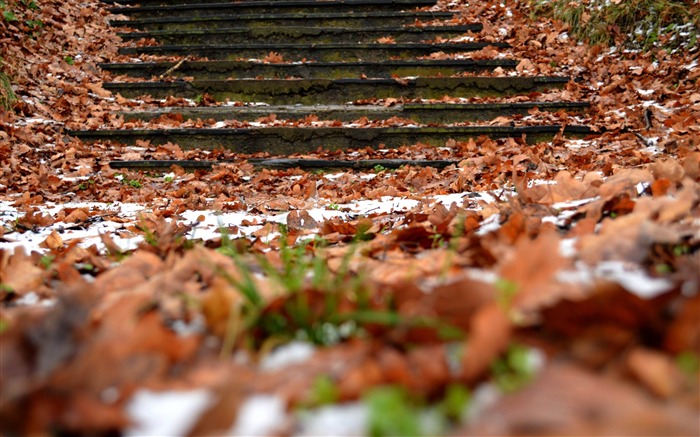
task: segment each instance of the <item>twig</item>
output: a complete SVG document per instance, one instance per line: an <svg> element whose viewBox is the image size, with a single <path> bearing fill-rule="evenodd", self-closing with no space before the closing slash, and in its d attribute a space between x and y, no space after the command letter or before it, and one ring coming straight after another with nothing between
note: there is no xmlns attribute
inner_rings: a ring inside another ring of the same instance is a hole
<svg viewBox="0 0 700 437"><path fill-rule="evenodd" d="M652 126L652 116L653 116L652 112L650 108L646 108L644 112L644 117L646 125L646 128L647 130L651 128Z"/></svg>
<svg viewBox="0 0 700 437"><path fill-rule="evenodd" d="M650 147L654 145L653 141L645 137L639 133L637 132L633 132L637 139L646 147Z"/></svg>
<svg viewBox="0 0 700 437"><path fill-rule="evenodd" d="M190 57L186 57L182 59L172 67L165 72L159 76L159 80L161 80L165 77L170 75L182 66L184 62L188 60L189 58Z"/></svg>

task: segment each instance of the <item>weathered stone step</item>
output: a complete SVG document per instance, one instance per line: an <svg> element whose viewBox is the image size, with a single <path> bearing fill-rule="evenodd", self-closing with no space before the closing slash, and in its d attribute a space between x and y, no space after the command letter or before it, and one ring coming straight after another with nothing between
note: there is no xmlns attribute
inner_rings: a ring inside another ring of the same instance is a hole
<svg viewBox="0 0 700 437"><path fill-rule="evenodd" d="M436 0L330 0L326 1L306 0L276 0L272 1L217 2L172 5L147 5L136 7L116 7L110 8L110 12L139 18L166 17L197 17L228 14L244 14L253 13L260 14L334 12L363 12L386 11L399 11L435 5Z"/></svg>
<svg viewBox="0 0 700 437"><path fill-rule="evenodd" d="M212 3L212 0L100 0L104 3L109 5L128 6L165 6ZM267 0L271 2L282 1L308 1L306 0ZM240 0L241 2L248 1L260 1L258 0ZM328 1L326 0L315 0L318 1ZM236 2L240 1L236 0Z"/></svg>
<svg viewBox="0 0 700 437"><path fill-rule="evenodd" d="M337 78L360 77L364 73L367 77L380 78L422 76L451 76L466 72L480 72L497 68L514 69L518 61L505 59L485 60L465 60L404 60L373 62L315 62L272 64L258 62L236 61L185 61L167 75L171 77L193 77L198 80L214 80L256 78L260 77L269 78ZM116 75L127 75L133 77L148 78L161 76L175 67L178 63L172 62L155 63L151 62L141 63L115 63L99 64L99 67Z"/></svg>
<svg viewBox="0 0 700 437"><path fill-rule="evenodd" d="M469 121L486 121L502 116L524 115L534 108L544 111L565 111L579 113L590 107L587 102L517 102L513 103L434 104L407 104L388 107L373 105L325 105L303 106L256 106L226 107L169 107L151 111L127 112L119 113L128 121L140 120L147 121L167 114L179 114L185 119L254 121L274 114L278 120L302 120L315 114L320 120L336 120L351 122L366 116L369 120L383 120L393 117L412 120L421 124L454 123Z"/></svg>
<svg viewBox="0 0 700 437"><path fill-rule="evenodd" d="M452 54L480 50L489 46L500 48L506 48L510 46L505 43L470 42L472 43L446 43L436 44L414 43L386 44L375 43L365 44L332 43L326 44L256 44L234 45L164 46L130 47L123 47L118 50L120 54L136 56L140 54L176 56L192 56L205 57L211 59L222 59L235 60L243 58L264 58L272 52L279 53L284 60L299 61L306 59L329 62L374 61L381 61L391 59L411 59L422 56L428 56L434 53L442 52Z"/></svg>
<svg viewBox="0 0 700 437"><path fill-rule="evenodd" d="M380 167L386 169L395 169L405 166L433 167L441 169L451 165L457 165L460 160L422 160L400 159L365 159L348 161L347 160L311 159L289 158L254 158L247 161L258 168L281 169L300 168L309 170L316 169L330 170L339 169L370 170ZM215 165L231 162L224 160L218 161L176 160L116 160L108 162L111 169L125 169L151 171L156 170L166 170L176 166L180 167L186 170L209 170Z"/></svg>
<svg viewBox="0 0 700 437"><path fill-rule="evenodd" d="M176 30L156 30L149 32L121 32L117 34L124 40L134 40L154 38L163 44L174 45L237 44L254 42L259 43L325 43L342 42L369 43L385 37L393 38L395 42L421 42L434 39L439 36L443 38L454 38L469 32L480 32L483 26L479 23L461 26L392 27L380 28L313 27L277 27L255 28L235 28Z"/></svg>
<svg viewBox="0 0 700 437"><path fill-rule="evenodd" d="M155 30L176 29L229 28L289 27L338 27L377 28L394 27L413 24L416 20L421 21L444 20L452 18L454 14L450 12L378 12L334 13L295 14L257 14L223 15L203 17L161 17L131 20L113 20L109 23L114 26L124 26L141 29Z"/></svg>
<svg viewBox="0 0 700 437"><path fill-rule="evenodd" d="M323 104L340 104L353 101L378 98L439 99L446 95L454 97L497 97L529 92L542 91L563 86L570 80L566 77L538 76L534 77L469 77L394 79L266 79L262 80L240 79L220 81L115 83L104 83L104 88L128 98L149 95L155 98L165 98L172 96L195 98L207 93L219 102L228 99L232 101L263 102L275 105L302 104L306 105Z"/></svg>
<svg viewBox="0 0 700 437"><path fill-rule="evenodd" d="M311 152L320 148L330 150L371 147L379 147L392 148L419 143L442 146L450 139L462 141L481 136L489 136L494 138L517 137L525 136L528 143L532 144L549 140L562 130L564 134L572 136L585 136L593 133L589 127L582 126L541 125L520 127L504 126L414 127L363 128L343 127L276 127L231 129L227 128L187 129L166 129L102 130L66 131L68 135L73 136L85 141L112 141L124 144L134 144L139 140L147 140L154 144L174 143L185 149L226 149L239 153L251 153L268 152L275 155L286 155L303 152Z"/></svg>

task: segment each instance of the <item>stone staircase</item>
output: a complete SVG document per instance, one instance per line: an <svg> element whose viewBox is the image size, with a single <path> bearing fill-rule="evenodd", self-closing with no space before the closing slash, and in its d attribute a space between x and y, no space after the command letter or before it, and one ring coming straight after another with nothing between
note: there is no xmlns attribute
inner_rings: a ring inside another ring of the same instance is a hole
<svg viewBox="0 0 700 437"><path fill-rule="evenodd" d="M585 102L531 101L493 102L493 98L531 95L566 86L570 78L560 76L482 75L495 69L514 70L519 61L499 58L479 59L442 58L491 47L497 50L508 49L508 43L493 41L442 42L448 39L483 30L479 23L464 23L455 12L429 11L437 0L253 0L230 3L211 3L194 0L123 0L111 11L131 18L110 23L115 26L128 26L139 31L118 33L125 41L154 39L161 45L121 47L120 54L131 56L166 56L178 60L101 64L102 69L133 79L105 84L104 88L130 99L148 95L161 100L172 96L200 100L203 96L228 105L188 107L176 106L146 111L122 112L127 120L149 121L165 115L188 119L216 120L224 125L199 128L84 130L67 132L85 141L111 141L126 144L148 139L152 144L177 143L182 149L227 149L240 154L270 153L276 159L255 161L261 165L315 167L324 166L320 160L284 159L287 155L312 152L318 149L389 148L420 143L443 147L449 140L461 141L486 135L493 138L524 137L529 144L550 140L554 135L585 136L593 133L587 126L550 124L526 125L488 124L491 119L527 115L534 107L542 111L584 112L588 106ZM205 168L213 163L114 161L112 167L144 168L176 164L191 168ZM327 120L333 123L268 126L244 123L271 117L275 120ZM391 161L388 166L410 164L443 167L454 161ZM367 163L349 161L328 163L328 167L365 168ZM463 99L454 103L439 103L444 96ZM401 120L397 125L375 124L380 121ZM274 54L272 62L260 61ZM385 104L373 104L383 98Z"/></svg>

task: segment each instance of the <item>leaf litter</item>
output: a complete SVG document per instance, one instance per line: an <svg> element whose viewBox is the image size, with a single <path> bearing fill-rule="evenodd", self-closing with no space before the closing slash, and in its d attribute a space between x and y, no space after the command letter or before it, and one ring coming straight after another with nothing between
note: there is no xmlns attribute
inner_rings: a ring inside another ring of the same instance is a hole
<svg viewBox="0 0 700 437"><path fill-rule="evenodd" d="M100 84L114 79L97 68L97 62L127 59L117 54L118 39L104 23L109 17L100 3L42 2L36 11L7 0L6 7L24 11L23 21L1 21L3 70L10 75L17 102L0 116L0 348L0 417L4 434L48 432L151 434L308 435L324 427L321 417L330 414L341 433L499 435L700 434L697 423L700 340L700 185L698 52L631 54L573 43L564 24L529 18L527 3L439 3L438 8L460 8L462 23L483 22L485 35L510 42L519 74L569 74L575 79L562 92L526 95L525 100L589 100L593 107L579 122L606 129L596 140L570 140L557 135L552 142L529 146L521 139L451 141L439 148L419 144L390 150L320 151L300 157L348 160L383 158L456 159L460 164L441 169L409 167L335 173L253 169L245 157L222 151L185 151L172 144L84 144L63 135L63 128L140 127L111 114L122 108L147 109L165 104L155 99L130 100L104 92ZM210 172L186 172L179 168L150 173L109 169L111 159L186 159L223 161ZM215 126L215 122L162 118L143 127ZM535 113L514 123L571 120L571 115ZM412 416L421 418L412 430L390 428ZM43 30L31 34L25 20L42 20ZM267 117L259 125L287 125L291 122ZM403 102L375 99L361 104L392 105ZM309 118L297 126L336 122ZM360 119L354 123L365 126L387 122ZM204 98L199 105L233 104ZM187 100L169 99L167 104L192 105ZM267 62L287 62L270 52ZM476 57L500 54L488 48ZM377 404L388 420L377 419Z"/></svg>

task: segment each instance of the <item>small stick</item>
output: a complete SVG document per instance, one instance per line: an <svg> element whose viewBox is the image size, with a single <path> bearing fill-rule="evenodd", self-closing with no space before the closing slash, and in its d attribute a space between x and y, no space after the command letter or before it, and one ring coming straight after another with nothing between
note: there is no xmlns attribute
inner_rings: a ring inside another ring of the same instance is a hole
<svg viewBox="0 0 700 437"><path fill-rule="evenodd" d="M189 59L189 57L186 57L182 59L172 67L165 72L159 76L159 80L161 80L165 77L170 75L175 71L181 67L185 61Z"/></svg>
<svg viewBox="0 0 700 437"><path fill-rule="evenodd" d="M652 112L650 108L646 108L644 112L644 116L647 130L651 128L652 126Z"/></svg>
<svg viewBox="0 0 700 437"><path fill-rule="evenodd" d="M641 134L637 132L633 132L636 137L645 147L649 147L653 146L654 143L649 139L645 137Z"/></svg>

